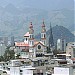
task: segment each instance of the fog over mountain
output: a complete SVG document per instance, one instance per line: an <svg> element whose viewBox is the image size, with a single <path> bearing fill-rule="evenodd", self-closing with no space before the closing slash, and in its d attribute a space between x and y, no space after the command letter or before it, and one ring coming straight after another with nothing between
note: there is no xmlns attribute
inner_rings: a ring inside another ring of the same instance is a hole
<svg viewBox="0 0 75 75"><path fill-rule="evenodd" d="M67 28L71 31L74 31L74 1L72 0L39 0L41 1L37 0L0 0L0 36L9 36L14 35L16 37L21 37L29 30L28 28L31 21L33 22L33 23L35 34L39 33L41 30L42 20L44 19L46 26L47 31L49 28L50 22L52 23L52 27L57 25L66 27Z"/></svg>
<svg viewBox="0 0 75 75"><path fill-rule="evenodd" d="M5 6L9 4L10 3L11 3L18 7L28 7L42 9L49 10L62 9L64 8L69 9L73 9L74 5L74 0L39 0L41 1L37 0L0 0L0 5Z"/></svg>
<svg viewBox="0 0 75 75"><path fill-rule="evenodd" d="M54 42L55 43L56 43L58 39L65 39L67 43L68 42L74 42L75 40L74 41L75 36L66 28L65 27L56 25L57 26L52 27L52 31ZM47 44L49 40L50 30L51 29L47 30L46 34L47 38ZM41 34L40 33L35 36L35 37L37 40L41 38Z"/></svg>

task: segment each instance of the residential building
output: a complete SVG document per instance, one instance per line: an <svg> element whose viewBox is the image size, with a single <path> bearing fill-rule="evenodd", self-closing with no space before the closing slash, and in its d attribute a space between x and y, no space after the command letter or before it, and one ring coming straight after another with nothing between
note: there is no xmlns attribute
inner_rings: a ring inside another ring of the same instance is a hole
<svg viewBox="0 0 75 75"><path fill-rule="evenodd" d="M0 43L0 56L3 56L5 52L6 48L5 44L4 43Z"/></svg>
<svg viewBox="0 0 75 75"><path fill-rule="evenodd" d="M57 42L57 50L65 51L66 49L66 43L65 39L58 39Z"/></svg>
<svg viewBox="0 0 75 75"><path fill-rule="evenodd" d="M5 46L8 46L8 37L3 37L3 39Z"/></svg>
<svg viewBox="0 0 75 75"><path fill-rule="evenodd" d="M11 46L14 46L15 41L14 40L14 36L12 36L11 39Z"/></svg>
<svg viewBox="0 0 75 75"><path fill-rule="evenodd" d="M75 67L74 69L75 65L62 65L60 66L54 67L54 73L51 75L75 75Z"/></svg>
<svg viewBox="0 0 75 75"><path fill-rule="evenodd" d="M66 54L70 54L72 59L75 58L75 42L71 42L67 44L66 50Z"/></svg>

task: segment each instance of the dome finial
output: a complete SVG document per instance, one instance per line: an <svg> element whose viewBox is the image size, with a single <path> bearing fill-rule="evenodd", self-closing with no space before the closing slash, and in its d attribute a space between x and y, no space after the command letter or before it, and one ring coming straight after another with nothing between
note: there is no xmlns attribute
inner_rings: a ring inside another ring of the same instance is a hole
<svg viewBox="0 0 75 75"><path fill-rule="evenodd" d="M42 27L45 27L44 20L43 18L43 22Z"/></svg>
<svg viewBox="0 0 75 75"><path fill-rule="evenodd" d="M30 24L29 28L33 28L32 22L30 22Z"/></svg>

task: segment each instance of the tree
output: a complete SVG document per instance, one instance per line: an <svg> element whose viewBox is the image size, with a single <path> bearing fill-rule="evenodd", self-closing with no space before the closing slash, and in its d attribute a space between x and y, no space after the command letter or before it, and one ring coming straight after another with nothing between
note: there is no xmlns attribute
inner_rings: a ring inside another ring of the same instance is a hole
<svg viewBox="0 0 75 75"><path fill-rule="evenodd" d="M4 61L4 57L2 56L0 56L0 62L3 61Z"/></svg>
<svg viewBox="0 0 75 75"><path fill-rule="evenodd" d="M4 55L4 61L9 61L11 59L15 59L15 54L14 50L10 50L10 47L7 47L5 52Z"/></svg>
<svg viewBox="0 0 75 75"><path fill-rule="evenodd" d="M18 59L20 55L20 54L21 53L17 54L16 58Z"/></svg>
<svg viewBox="0 0 75 75"><path fill-rule="evenodd" d="M48 47L47 48L47 53L52 53L51 49Z"/></svg>

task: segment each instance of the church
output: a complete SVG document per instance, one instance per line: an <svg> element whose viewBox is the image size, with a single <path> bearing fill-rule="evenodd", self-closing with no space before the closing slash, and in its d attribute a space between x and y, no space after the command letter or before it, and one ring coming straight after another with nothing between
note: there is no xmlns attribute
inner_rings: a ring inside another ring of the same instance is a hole
<svg viewBox="0 0 75 75"><path fill-rule="evenodd" d="M15 42L15 51L16 55L19 54L20 54L20 58L30 58L37 57L41 57L45 54L47 53L46 39L46 30L44 20L41 26L41 40L40 41L36 41L36 39L34 37L34 30L32 22L30 22L29 29L29 30L24 36L24 41L22 42Z"/></svg>

